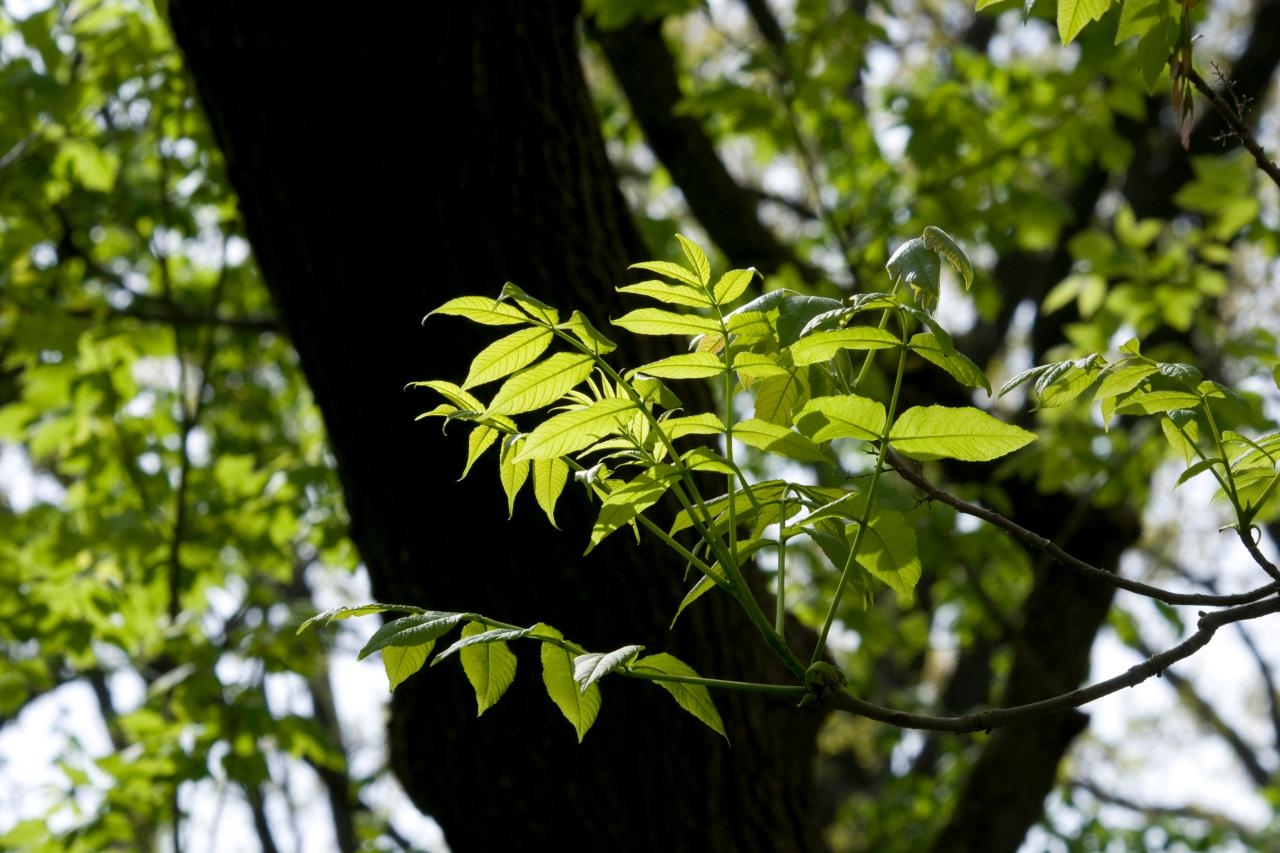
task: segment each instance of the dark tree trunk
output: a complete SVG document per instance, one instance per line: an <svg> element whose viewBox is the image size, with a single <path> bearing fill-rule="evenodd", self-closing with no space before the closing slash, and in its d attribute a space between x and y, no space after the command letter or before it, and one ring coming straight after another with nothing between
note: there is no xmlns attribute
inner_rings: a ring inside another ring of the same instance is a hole
<svg viewBox="0 0 1280 853"><path fill-rule="evenodd" d="M258 258L327 423L358 545L379 599L453 610L477 610L516 623L550 622L578 642L603 651L634 641L672 650L709 676L783 678L745 622L721 595L708 595L669 636L665 628L688 584L679 565L623 534L583 560L589 516L581 505L565 505L556 533L524 495L511 521L489 457L461 484L464 432L412 421L436 400L401 389L412 379L461 377L483 337L463 321L439 317L420 327L425 311L460 293L496 294L506 279L563 308L582 307L602 323L621 312L613 290L629 263L644 256L607 161L578 60L573 3L463 2L396 7L421 11L374 14L349 8L336 15L317 5L172 0L172 22L227 160ZM392 762L415 803L439 821L457 852L498 847L577 849L813 850L819 847L813 815L806 806L818 718L784 703L717 694L733 747L678 710L665 692L648 685L605 682L602 717L580 747L540 687L536 649L515 647L523 671L507 698L477 721L470 689L453 663L416 676L397 691L391 724Z"/></svg>

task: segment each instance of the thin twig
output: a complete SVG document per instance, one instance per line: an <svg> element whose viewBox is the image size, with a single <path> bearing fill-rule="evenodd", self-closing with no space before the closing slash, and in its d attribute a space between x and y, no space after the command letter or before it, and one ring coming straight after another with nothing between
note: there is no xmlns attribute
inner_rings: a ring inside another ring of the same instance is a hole
<svg viewBox="0 0 1280 853"><path fill-rule="evenodd" d="M1269 158L1237 111L1220 96L1199 74L1195 69L1188 66L1183 71L1196 89L1205 97L1253 157L1258 167L1280 188L1280 166Z"/></svg>
<svg viewBox="0 0 1280 853"><path fill-rule="evenodd" d="M825 689L817 696L823 706L844 711L901 728L966 733L991 730L1081 706L1161 674L1173 664L1194 654L1207 645L1217 630L1226 625L1280 612L1280 597L1200 615L1198 630L1178 644L1141 662L1118 676L1043 700L1006 708L990 709L958 716L937 716L907 712L864 701L840 689Z"/></svg>
<svg viewBox="0 0 1280 853"><path fill-rule="evenodd" d="M1174 592L1123 577L1085 562L1068 553L1051 541L1024 528L997 512L961 499L939 488L917 471L899 455L890 450L889 459L892 467L901 477L924 493L925 498L947 504L962 513L985 521L1009 533L1022 542L1047 554L1060 564L1094 580L1172 605L1228 606L1246 604L1264 599L1280 590L1280 583L1273 583L1242 593L1222 595Z"/></svg>

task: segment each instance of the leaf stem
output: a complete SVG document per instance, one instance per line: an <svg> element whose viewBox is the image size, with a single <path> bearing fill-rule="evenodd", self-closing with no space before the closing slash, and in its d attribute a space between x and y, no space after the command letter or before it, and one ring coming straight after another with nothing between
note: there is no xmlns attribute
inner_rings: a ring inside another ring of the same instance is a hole
<svg viewBox="0 0 1280 853"><path fill-rule="evenodd" d="M853 572L858 551L864 538L872 510L880 477L885 468L885 460L889 447L889 435L894 422L906 365L907 345L903 342L899 348L899 357L893 390L879 444L879 450L868 487L865 502L855 537L831 600L811 661L816 664L824 655L827 638L837 613L844 591ZM905 319L900 318L904 340L906 336Z"/></svg>

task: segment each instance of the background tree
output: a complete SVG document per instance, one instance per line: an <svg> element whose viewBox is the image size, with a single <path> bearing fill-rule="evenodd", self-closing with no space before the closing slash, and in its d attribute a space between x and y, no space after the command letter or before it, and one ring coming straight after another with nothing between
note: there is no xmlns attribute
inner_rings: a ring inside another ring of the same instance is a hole
<svg viewBox="0 0 1280 853"><path fill-rule="evenodd" d="M701 227L734 265L758 265L775 284L844 290L876 279L893 241L936 223L983 258L965 350L995 369L1098 348L1129 329L1181 357L1250 376L1274 364L1274 343L1242 310L1275 272L1275 202L1216 114L1204 109L1183 153L1163 94L1148 95L1153 36L1116 48L1118 9L1066 51L1047 45L1040 17L837 4L724 4L709 12L596 3L583 38L575 4L455 3L397 24L353 14L321 19L308 9L186 2L168 9L191 78L181 73L164 31L141 10L60 5L12 24L6 55L4 357L3 435L22 444L56 499L6 514L5 579L18 591L6 612L7 714L64 683L92 686L118 753L91 766L68 761L69 791L115 782L107 799L69 839L93 850L116 838L149 846L159 826L182 826L193 784L212 772L247 802L264 849L277 845L265 805L289 754L309 761L326 790L340 848L396 832L369 808L370 779L350 772L319 648L291 637L325 572L351 566L339 496L376 598L454 609L484 606L518 623L547 619L582 640L644 642L728 677L772 677L769 660L729 604L710 595L670 638L665 629L685 589L681 566L621 541L581 560L581 519L566 511L558 534L525 508L499 528L503 498L483 477L456 484L458 449L413 418L426 404L401 388L411 379L464 372L475 341L417 325L423 313L449 296L515 283L608 320L627 264L666 251L675 228ZM1061 760L1088 720L1071 712L980 737L930 736L921 741L864 720L823 719L776 701L722 698L732 750L648 690L610 689L600 724L578 748L535 682L477 722L462 679L417 677L396 692L390 758L408 793L461 851L509 840L750 849L848 849L1014 849L1042 816L1047 794L1078 798ZM1146 612L1112 601L1112 587L1079 579L933 506L919 607L902 613L890 599L842 617L859 644L846 665L863 697L948 712L1031 700L1078 685L1105 619L1137 649L1152 644ZM951 485L1114 572L1124 553L1150 552L1137 571L1210 573L1142 538L1143 513L1162 455L1144 434L1049 409L1036 428L1051 439L1010 466L949 468ZM1277 63L1276 2L1261 2L1229 33L1217 8L1202 13L1201 67L1222 47L1232 107L1254 122ZM1276 744L1242 735L1185 681L1189 707L1225 740L1261 790ZM1143 819L1205 847L1246 829L1180 813ZM227 186L234 186L270 302L247 264ZM268 674L299 671L298 704L281 705ZM819 615L797 595L796 643ZM936 653L938 631L958 643L952 660ZM931 402L943 394L922 376L913 391ZM1086 784L1085 814L1107 791Z"/></svg>

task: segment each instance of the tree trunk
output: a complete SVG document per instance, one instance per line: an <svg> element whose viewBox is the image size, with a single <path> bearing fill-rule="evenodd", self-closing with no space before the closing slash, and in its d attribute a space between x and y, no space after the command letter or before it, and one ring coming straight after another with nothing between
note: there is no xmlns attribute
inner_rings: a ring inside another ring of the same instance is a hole
<svg viewBox="0 0 1280 853"><path fill-rule="evenodd" d="M462 377L485 332L452 317L418 323L428 310L462 293L494 294L509 280L563 309L582 308L602 326L623 310L614 292L628 264L645 256L609 167L577 56L573 3L471 2L405 7L395 17L350 10L332 16L315 5L172 0L172 23L226 158L256 254L326 420L357 543L379 599L449 610L475 610L519 624L548 621L576 641L602 651L638 641L654 651L668 648L706 675L783 679L747 623L722 595L707 595L669 636L666 627L689 583L680 564L623 531L584 559L590 512L575 493L561 510L558 533L523 494L511 521L489 456L460 484L465 432L412 421L437 401L402 388L413 379ZM818 850L816 820L806 804L818 717L777 701L717 693L732 747L678 709L665 692L650 685L606 679L601 719L580 746L541 688L536 648L515 646L522 672L504 701L477 721L470 687L452 662L409 679L395 694L390 739L393 765L415 803L438 820L455 852L498 847L586 849Z"/></svg>

